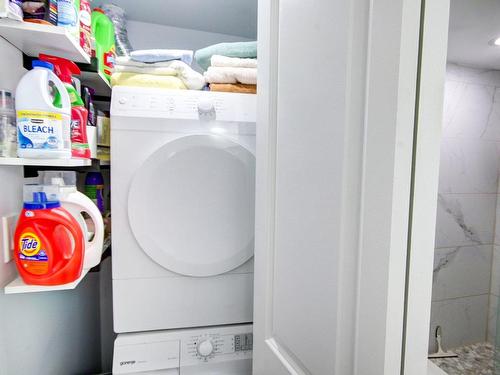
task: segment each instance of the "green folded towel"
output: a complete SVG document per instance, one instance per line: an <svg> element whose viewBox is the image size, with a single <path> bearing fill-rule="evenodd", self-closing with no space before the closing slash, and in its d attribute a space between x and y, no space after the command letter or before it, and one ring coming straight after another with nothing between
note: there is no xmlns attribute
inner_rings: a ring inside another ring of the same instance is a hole
<svg viewBox="0 0 500 375"><path fill-rule="evenodd" d="M220 55L229 57L250 58L257 58L257 41L252 41L249 42L220 43L206 47L195 52L195 59L198 65L206 71L210 65L210 60L213 55Z"/></svg>

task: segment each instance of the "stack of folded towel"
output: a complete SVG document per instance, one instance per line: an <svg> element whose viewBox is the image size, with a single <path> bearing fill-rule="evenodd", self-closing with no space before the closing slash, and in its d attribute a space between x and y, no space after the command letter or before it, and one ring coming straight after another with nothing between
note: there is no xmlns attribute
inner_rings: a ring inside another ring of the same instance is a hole
<svg viewBox="0 0 500 375"><path fill-rule="evenodd" d="M193 57L193 51L177 50L141 50L131 52L130 56L117 56L115 64L114 71L111 77L111 82L112 86L122 86L155 87L171 89L182 89L201 90L205 85L205 79L201 74L195 71L190 67Z"/></svg>
<svg viewBox="0 0 500 375"><path fill-rule="evenodd" d="M206 70L204 77L209 84L211 91L223 91L228 92L251 93L256 94L257 85L257 42L238 42L236 43L221 43L196 51L195 56L196 63Z"/></svg>

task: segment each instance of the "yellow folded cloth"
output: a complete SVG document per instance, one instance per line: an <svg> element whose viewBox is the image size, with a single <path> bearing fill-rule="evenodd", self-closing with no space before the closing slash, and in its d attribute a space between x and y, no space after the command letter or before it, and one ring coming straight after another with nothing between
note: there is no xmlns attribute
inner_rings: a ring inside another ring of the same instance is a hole
<svg viewBox="0 0 500 375"><path fill-rule="evenodd" d="M162 75L144 74L129 73L123 72L114 72L111 77L111 86L123 86L146 87L151 87L171 89L186 89L186 85L184 84L182 80L175 76Z"/></svg>
<svg viewBox="0 0 500 375"><path fill-rule="evenodd" d="M210 86L210 91L228 92L241 93L256 94L257 89L257 85L245 84L225 84L211 83Z"/></svg>

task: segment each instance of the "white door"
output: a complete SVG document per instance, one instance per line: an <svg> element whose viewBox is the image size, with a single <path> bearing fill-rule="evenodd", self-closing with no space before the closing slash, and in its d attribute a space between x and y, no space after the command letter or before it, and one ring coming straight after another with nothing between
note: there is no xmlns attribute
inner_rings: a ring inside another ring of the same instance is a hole
<svg viewBox="0 0 500 375"><path fill-rule="evenodd" d="M259 83L257 138L257 162L254 327L254 375L306 374L315 375L398 375L401 369L407 244L420 19L421 0L330 0L282 1L259 0Z"/></svg>

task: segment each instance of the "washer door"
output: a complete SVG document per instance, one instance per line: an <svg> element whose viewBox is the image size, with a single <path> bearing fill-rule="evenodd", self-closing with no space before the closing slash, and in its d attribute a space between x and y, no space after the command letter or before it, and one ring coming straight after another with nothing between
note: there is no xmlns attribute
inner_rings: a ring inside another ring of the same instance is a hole
<svg viewBox="0 0 500 375"><path fill-rule="evenodd" d="M135 237L142 248L154 261L171 271L188 276L210 276L225 273L241 265L253 256L254 242L255 170L255 156L249 151L240 145L220 136L214 135L192 135L178 139L166 144L151 155L138 170L132 181L128 198L128 212L130 224Z"/></svg>

